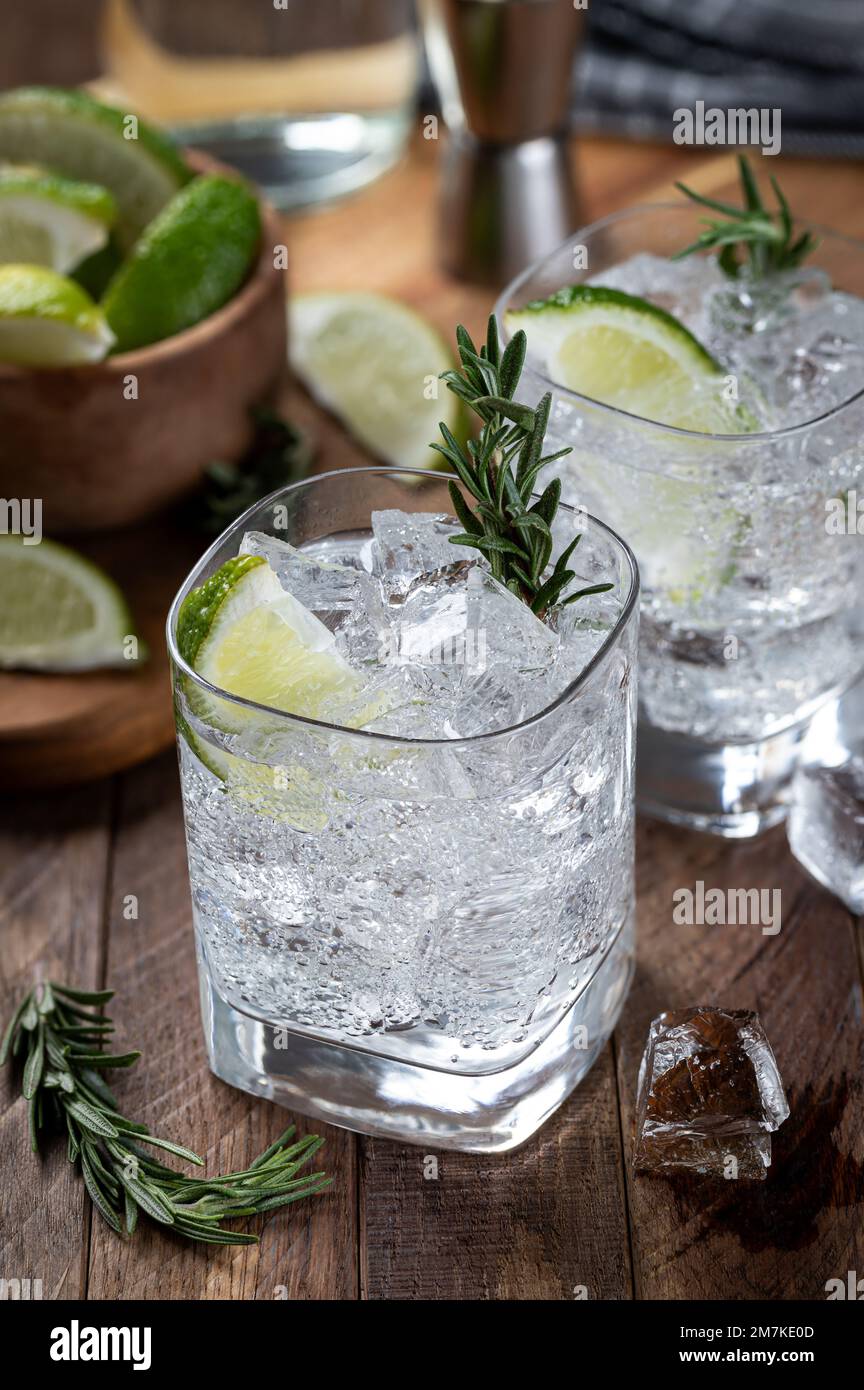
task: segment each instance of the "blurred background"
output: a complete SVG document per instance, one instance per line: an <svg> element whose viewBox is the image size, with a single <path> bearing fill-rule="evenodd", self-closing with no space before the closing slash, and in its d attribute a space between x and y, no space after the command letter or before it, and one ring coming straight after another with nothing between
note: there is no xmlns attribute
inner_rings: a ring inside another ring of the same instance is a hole
<svg viewBox="0 0 864 1390"><path fill-rule="evenodd" d="M407 38L417 21L412 0L158 0L30 0L1 0L0 87L32 82L71 84L107 77L156 117L186 126L202 115L212 120L301 108L326 112L328 103L389 108L393 117L414 100L414 58ZM859 0L680 0L585 0L583 38L576 56L572 116L575 129L670 140L672 111L702 98L709 106L782 106L784 152L860 156L864 150L864 8ZM351 63L297 66L296 58L334 48L360 59ZM433 110L427 65L421 61L417 70L420 108ZM226 83L224 60L234 60L234 78ZM245 82L236 66L247 63Z"/></svg>

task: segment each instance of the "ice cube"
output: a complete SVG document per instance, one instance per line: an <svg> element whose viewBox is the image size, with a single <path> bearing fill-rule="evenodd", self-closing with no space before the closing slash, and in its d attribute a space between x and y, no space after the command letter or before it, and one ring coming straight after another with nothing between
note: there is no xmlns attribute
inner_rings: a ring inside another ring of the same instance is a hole
<svg viewBox="0 0 864 1390"><path fill-rule="evenodd" d="M664 1012L652 1021L639 1074L636 1114L635 1170L657 1174L684 1169L725 1178L765 1179L771 1160L771 1135L790 1114L775 1058L757 1014L749 1011L700 1006Z"/></svg>
<svg viewBox="0 0 864 1390"><path fill-rule="evenodd" d="M518 723L551 701L545 682L553 670L560 643L557 634L533 614L527 606L477 563L464 561L412 581L402 594L391 593L386 611L391 623L390 661L403 667L421 699L428 701L431 737L465 737Z"/></svg>
<svg viewBox="0 0 864 1390"><path fill-rule="evenodd" d="M801 267L794 270L753 279L744 274L733 281L723 276L711 295L709 310L712 329L723 335L733 335L736 341L747 335L759 335L779 328L792 317L811 312L831 296L831 281L825 272L813 267Z"/></svg>
<svg viewBox="0 0 864 1390"><path fill-rule="evenodd" d="M397 589L404 589L415 579L465 561L467 553L449 543L449 537L463 530L454 520L443 514L410 514L397 510L372 511L371 522L374 538L375 572Z"/></svg>
<svg viewBox="0 0 864 1390"><path fill-rule="evenodd" d="M740 342L746 364L779 414L781 424L786 425L812 420L843 403L864 387L864 305L857 297L839 292L805 295L799 286L766 322L765 330Z"/></svg>
<svg viewBox="0 0 864 1390"><path fill-rule="evenodd" d="M816 879L838 897L855 914L864 913L864 756L855 756L839 767L802 767L797 773L793 784L792 803L788 821L788 838L793 854Z"/></svg>
<svg viewBox="0 0 864 1390"><path fill-rule="evenodd" d="M362 577L362 570L329 561L316 554L308 554L283 540L265 533L252 531L245 533L240 548L240 554L262 556L271 566L283 587L305 606L326 621L328 615L343 614L352 610L358 601L358 587Z"/></svg>

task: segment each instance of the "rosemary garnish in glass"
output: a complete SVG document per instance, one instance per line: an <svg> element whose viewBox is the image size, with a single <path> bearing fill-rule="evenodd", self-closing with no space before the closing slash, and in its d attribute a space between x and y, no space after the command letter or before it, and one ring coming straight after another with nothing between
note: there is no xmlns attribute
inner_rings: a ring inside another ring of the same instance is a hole
<svg viewBox="0 0 864 1390"><path fill-rule="evenodd" d="M765 208L753 171L746 156L738 155L738 161L744 206L740 207L707 197L678 182L675 186L694 202L720 214L720 218L704 218L705 231L695 241L672 256L672 260L681 259L697 251L717 249L720 268L731 277L738 277L745 268L754 279L796 268L817 247L818 241L808 230L795 237L793 219L788 203L775 177L769 179L779 207L774 212ZM740 246L742 258L737 253Z"/></svg>
<svg viewBox="0 0 864 1390"><path fill-rule="evenodd" d="M546 393L535 409L512 400L526 359L526 334L517 330L502 354L494 315L489 318L485 345L477 349L466 329L460 325L456 333L461 369L444 372L441 379L483 421L480 434L463 448L443 421L439 427L445 443L431 445L448 460L477 505L473 512L455 482L448 483L454 510L465 531L449 538L452 543L478 549L489 562L493 576L544 619L549 610L613 588L610 582L589 586L562 597L576 574L566 566L582 536L577 534L549 570L554 542L550 526L560 504L561 480L553 479L535 502L531 501L538 475L544 466L571 452L569 447L544 455L543 448L551 405L551 393Z"/></svg>
<svg viewBox="0 0 864 1390"><path fill-rule="evenodd" d="M102 1076L103 1070L133 1066L141 1054L135 1051L113 1056L102 1050L114 1027L100 1010L113 996L113 991L86 992L53 983L38 986L24 997L7 1028L0 1051L0 1064L25 1051L22 1090L28 1102L32 1151L38 1152L40 1130L50 1128L66 1133L69 1162L79 1162L87 1192L102 1217L116 1232L134 1232L139 1211L187 1239L210 1244L245 1245L257 1243L257 1235L223 1229L222 1221L258 1214L319 1192L330 1183L322 1172L298 1174L324 1142L313 1134L291 1143L295 1127L290 1127L244 1171L208 1178L191 1178L155 1160L144 1146L158 1148L201 1167L204 1161L191 1150L151 1134L147 1126L124 1118Z"/></svg>

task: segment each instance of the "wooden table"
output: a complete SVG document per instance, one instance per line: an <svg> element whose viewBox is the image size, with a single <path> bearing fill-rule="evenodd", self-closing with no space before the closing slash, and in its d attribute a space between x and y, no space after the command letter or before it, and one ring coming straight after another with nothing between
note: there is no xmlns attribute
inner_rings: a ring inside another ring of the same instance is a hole
<svg viewBox="0 0 864 1390"><path fill-rule="evenodd" d="M263 1219L260 1246L237 1250L188 1248L144 1223L132 1243L118 1240L93 1214L59 1144L40 1162L29 1154L24 1107L3 1078L0 1136L0 1277L42 1279L43 1297L220 1299L572 1299L583 1288L590 1299L825 1298L825 1280L864 1270L864 1046L861 925L798 870L778 829L756 843L733 844L648 823L640 826L638 866L639 969L621 1024L584 1085L521 1152L496 1159L439 1154L437 1179L424 1176L424 1150L327 1130L324 1163L334 1180L328 1195ZM120 1085L127 1112L205 1154L209 1171L246 1165L285 1125L284 1111L231 1090L207 1071L198 1012L188 885L175 762L170 752L132 773L82 789L7 800L0 810L1 1010L32 979L53 976L93 988L112 983L121 1044L142 1045L145 1057ZM629 1168L636 1075L649 1020L664 1008L703 1002L758 1009L778 1058L793 1113L775 1138L775 1160L767 1183L710 1188L693 1180L635 1179ZM457 317L478 328L492 296L448 281L436 270L433 245L435 148L420 145L408 164L353 201L293 222L287 227L295 288L366 287L401 295L451 332ZM681 150L591 139L578 151L586 219L664 191L681 174L713 187L718 167ZM710 887L781 888L784 926L773 938L752 927L681 927L672 923L672 892L701 879ZM780 160L773 161L797 208L821 220L864 235L860 166ZM318 435L327 467L359 460L360 452L298 392L295 413Z"/></svg>

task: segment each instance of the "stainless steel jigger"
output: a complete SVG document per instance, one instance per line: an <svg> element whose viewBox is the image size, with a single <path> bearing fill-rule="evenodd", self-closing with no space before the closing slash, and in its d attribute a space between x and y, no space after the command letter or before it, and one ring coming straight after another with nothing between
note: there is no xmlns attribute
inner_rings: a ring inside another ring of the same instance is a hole
<svg viewBox="0 0 864 1390"><path fill-rule="evenodd" d="M584 15L573 0L421 0L428 56L450 138L443 162L441 200L441 258L446 269L462 278L498 286L565 239L578 225L577 197L569 157L567 133L573 63Z"/></svg>

